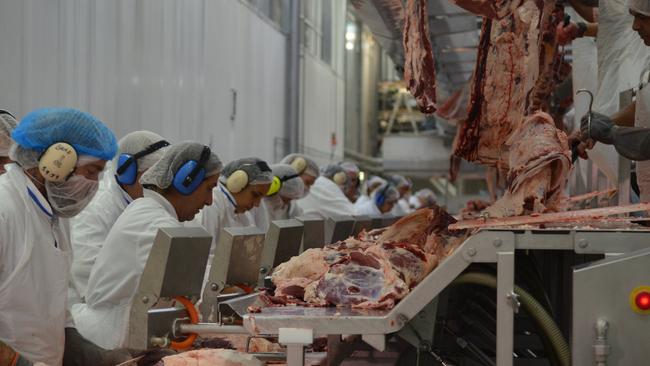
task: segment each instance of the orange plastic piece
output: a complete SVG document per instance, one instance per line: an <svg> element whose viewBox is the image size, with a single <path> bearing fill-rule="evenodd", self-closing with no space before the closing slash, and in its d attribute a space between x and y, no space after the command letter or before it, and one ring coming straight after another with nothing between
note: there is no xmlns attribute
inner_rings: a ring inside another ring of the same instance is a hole
<svg viewBox="0 0 650 366"><path fill-rule="evenodd" d="M182 296L179 296L174 299L181 303L186 309L188 313L190 320L191 324L197 324L199 320L197 311L193 303L187 298ZM177 350L184 350L190 348L197 337L197 333L191 333L185 340L181 341L172 341L170 345L171 348Z"/></svg>

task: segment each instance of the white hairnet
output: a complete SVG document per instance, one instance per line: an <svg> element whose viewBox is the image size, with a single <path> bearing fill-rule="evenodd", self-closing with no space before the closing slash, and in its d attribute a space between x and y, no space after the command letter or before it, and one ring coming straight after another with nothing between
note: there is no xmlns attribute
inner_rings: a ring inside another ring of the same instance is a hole
<svg viewBox="0 0 650 366"><path fill-rule="evenodd" d="M398 189L404 187L411 187L411 182L405 177L401 175L392 175L390 178L391 181Z"/></svg>
<svg viewBox="0 0 650 366"><path fill-rule="evenodd" d="M355 163L349 161L345 161L340 163L341 166L347 173L352 174L358 175L360 173L360 169L359 168Z"/></svg>
<svg viewBox="0 0 650 366"><path fill-rule="evenodd" d="M13 116L7 113L0 113L0 156L9 156L9 151L13 143L11 138L11 134L12 130L16 127L17 123Z"/></svg>
<svg viewBox="0 0 650 366"><path fill-rule="evenodd" d="M415 196L420 199L429 203L429 204L433 204L435 203L437 198L435 194L431 189L426 188L420 190L415 193Z"/></svg>
<svg viewBox="0 0 650 366"><path fill-rule="evenodd" d="M306 174L315 178L319 177L319 168L317 163L311 158L306 155L294 153L295 154L290 154L283 158L279 163L284 164L292 165L295 159L301 158L305 160L306 164L304 171L297 173L301 174Z"/></svg>
<svg viewBox="0 0 650 366"><path fill-rule="evenodd" d="M304 194L305 186L296 171L292 166L285 164L275 164L270 166L273 172L273 175L279 178L283 181L282 186L278 194L283 197L290 199L297 199L302 198Z"/></svg>
<svg viewBox="0 0 650 366"><path fill-rule="evenodd" d="M386 183L386 180L381 177L377 176L371 176L366 182L367 190L368 192L372 192L374 190L378 187Z"/></svg>
<svg viewBox="0 0 650 366"><path fill-rule="evenodd" d="M633 11L637 13L639 13L643 15L650 16L650 0L629 0L628 3L629 8Z"/></svg>
<svg viewBox="0 0 650 366"><path fill-rule="evenodd" d="M399 193L396 187L392 184L385 182L380 186L372 192L371 196L370 196L373 202L377 202L377 198L380 194L384 196L384 202L396 202L399 198Z"/></svg>
<svg viewBox="0 0 650 366"><path fill-rule="evenodd" d="M167 147L162 157L141 176L140 181L141 185L152 185L164 189L169 188L177 171L187 162L191 160L199 161L205 146L196 142L182 142L177 144L173 144ZM218 174L222 168L222 164L219 158L215 153L211 152L209 158L204 164L204 168L206 172L206 178Z"/></svg>
<svg viewBox="0 0 650 366"><path fill-rule="evenodd" d="M128 134L118 141L118 154L113 162L113 166L117 168L117 161L121 154L126 154L133 155L144 150L152 144L165 140L164 138L153 132L144 130L142 131L136 131ZM148 169L156 163L163 155L167 147L164 147L138 159L137 160L137 164L138 172L142 172Z"/></svg>
<svg viewBox="0 0 650 366"><path fill-rule="evenodd" d="M262 159L252 157L250 158L245 158L236 160L229 163L224 167L220 180L224 184L226 184L227 178L236 171L241 170L246 171L248 178L248 185L253 185L270 184L273 179L273 174L267 164Z"/></svg>

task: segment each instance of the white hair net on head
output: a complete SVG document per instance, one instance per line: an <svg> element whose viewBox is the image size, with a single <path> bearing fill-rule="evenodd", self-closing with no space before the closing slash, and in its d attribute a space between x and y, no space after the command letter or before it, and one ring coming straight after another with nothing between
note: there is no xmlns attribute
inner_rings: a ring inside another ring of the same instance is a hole
<svg viewBox="0 0 650 366"><path fill-rule="evenodd" d="M283 158L280 162L282 164L287 164L293 166L298 172L298 174L305 174L316 178L320 175L319 170L318 164L311 158L306 155L294 153L295 154L290 154Z"/></svg>
<svg viewBox="0 0 650 366"><path fill-rule="evenodd" d="M358 166L354 163L349 161L345 161L340 163L341 167L348 173L358 175L360 172L360 170Z"/></svg>
<svg viewBox="0 0 650 366"><path fill-rule="evenodd" d="M133 155L143 151L153 144L165 140L164 138L153 132L144 130L142 131L137 131L127 134L118 141L118 154L114 160L112 165L116 170L118 159L121 154L126 154ZM137 164L138 172L142 172L148 169L156 163L163 155L166 148L166 146L137 159Z"/></svg>
<svg viewBox="0 0 650 366"><path fill-rule="evenodd" d="M266 162L258 158L250 157L252 158L246 158L235 160L229 163L224 168L220 180L224 184L226 184L227 179L230 175L239 170L245 171L247 175L247 185L253 185L270 184L273 179L272 171Z"/></svg>
<svg viewBox="0 0 650 366"><path fill-rule="evenodd" d="M401 175L392 175L390 178L391 181L398 189L404 187L411 187L411 182L405 177Z"/></svg>
<svg viewBox="0 0 650 366"><path fill-rule="evenodd" d="M367 189L370 193L378 187L386 183L386 180L381 177L377 176L371 176L366 182Z"/></svg>
<svg viewBox="0 0 650 366"><path fill-rule="evenodd" d="M630 10L643 15L650 16L650 0L629 0L628 3Z"/></svg>
<svg viewBox="0 0 650 366"><path fill-rule="evenodd" d="M152 185L164 189L169 188L172 184L176 172L186 163L192 160L199 162L206 146L196 142L182 142L180 143L171 145L167 147L160 159L141 176L140 181L141 185ZM218 156L214 153L210 151L210 155L203 165L206 173L204 177L209 177L218 174L221 170L223 166Z"/></svg>
<svg viewBox="0 0 650 366"><path fill-rule="evenodd" d="M349 179L347 173L343 167L339 164L333 163L335 164L329 164L321 168L321 175L333 181L340 187L344 190L348 188L351 183L351 179Z"/></svg>
<svg viewBox="0 0 650 366"><path fill-rule="evenodd" d="M435 194L431 189L426 188L420 190L415 193L415 196L421 200L425 201L429 204L435 204L437 198Z"/></svg>
<svg viewBox="0 0 650 366"><path fill-rule="evenodd" d="M274 176L278 177L282 182L282 186L278 194L283 197L290 199L298 199L303 197L305 189L305 186L296 171L292 166L285 164L275 164L270 166Z"/></svg>
<svg viewBox="0 0 650 366"><path fill-rule="evenodd" d="M9 151L13 143L11 138L11 134L12 130L16 127L17 123L14 117L10 114L0 110L0 156L9 156Z"/></svg>
<svg viewBox="0 0 650 366"><path fill-rule="evenodd" d="M385 182L380 186L372 192L371 196L370 196L374 203L378 201L378 196L383 196L383 202L396 202L400 196L398 191L396 187L392 184Z"/></svg>

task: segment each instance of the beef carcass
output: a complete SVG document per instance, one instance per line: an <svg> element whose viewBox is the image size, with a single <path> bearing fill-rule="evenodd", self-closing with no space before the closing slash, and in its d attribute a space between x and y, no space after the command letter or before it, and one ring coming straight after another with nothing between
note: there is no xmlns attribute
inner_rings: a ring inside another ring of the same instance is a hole
<svg viewBox="0 0 650 366"><path fill-rule="evenodd" d="M543 2L531 0L526 0L509 15L501 20L484 19L479 47L477 63L473 78L472 91L467 118L459 129L454 145L454 154L469 161L508 170L509 152L505 143L523 122L526 116L540 109L547 111L553 79L559 65L555 62L558 52L555 36L557 22L561 19L561 7L554 1Z"/></svg>
<svg viewBox="0 0 650 366"><path fill-rule="evenodd" d="M419 210L399 220L388 228L375 230L368 232L362 231L357 238L352 237L340 242L329 245L321 249L311 249L278 266L272 275L272 280L276 288L273 294L268 294L264 297L270 305L298 304L308 306L349 306L355 308L391 308L434 269L440 260L449 255L462 239L462 233L453 237L447 230L448 225L456 221L443 210L438 207Z"/></svg>
<svg viewBox="0 0 650 366"><path fill-rule="evenodd" d="M556 128L553 120L547 113L539 112L529 117L525 121L510 137L506 143L510 152L509 157L508 187L505 195L486 210L490 217L504 217L536 212L543 212L560 204L564 187L566 183L571 166L571 157L566 134Z"/></svg>
<svg viewBox="0 0 650 366"><path fill-rule="evenodd" d="M408 89L415 98L419 108L423 113L430 114L436 111L436 103L435 67L428 29L428 17L426 0L407 0L407 4L405 12L405 19L403 35L403 44L405 53L404 76Z"/></svg>
<svg viewBox="0 0 650 366"><path fill-rule="evenodd" d="M261 366L264 364L252 355L228 349L201 349L181 353L176 355L164 357L158 366Z"/></svg>
<svg viewBox="0 0 650 366"><path fill-rule="evenodd" d="M512 13L512 11L520 5L521 0L451 0L457 5L472 13L485 17L493 19L500 19L505 17Z"/></svg>

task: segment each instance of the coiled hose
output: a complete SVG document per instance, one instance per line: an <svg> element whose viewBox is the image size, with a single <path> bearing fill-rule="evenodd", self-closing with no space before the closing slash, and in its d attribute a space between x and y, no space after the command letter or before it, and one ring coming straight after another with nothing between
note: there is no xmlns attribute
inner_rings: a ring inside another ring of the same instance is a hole
<svg viewBox="0 0 650 366"><path fill-rule="evenodd" d="M542 330L544 334L551 343L552 347L558 358L562 366L570 366L571 362L570 350L567 342L556 324L552 318L540 303L526 291L515 285L514 290L526 311L534 320ZM451 285L474 284L497 289L497 279L495 276L483 273L467 273L459 276Z"/></svg>

